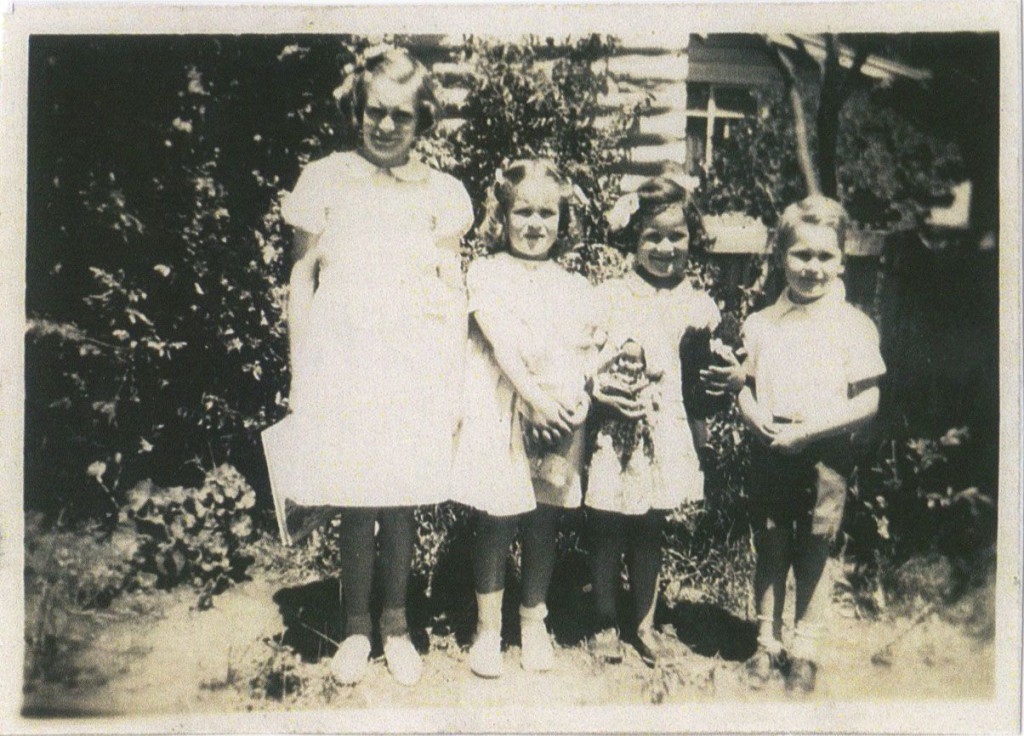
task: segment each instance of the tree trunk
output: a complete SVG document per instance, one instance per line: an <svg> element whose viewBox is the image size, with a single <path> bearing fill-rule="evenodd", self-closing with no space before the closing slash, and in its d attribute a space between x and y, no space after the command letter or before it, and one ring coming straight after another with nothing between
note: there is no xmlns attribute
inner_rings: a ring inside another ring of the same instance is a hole
<svg viewBox="0 0 1024 736"><path fill-rule="evenodd" d="M808 195L821 193L821 189L817 171L810 150L807 121L802 97L797 86L795 69L792 61L783 50L774 44L770 44L786 85L787 92L793 112L798 162L805 180Z"/></svg>
<svg viewBox="0 0 1024 736"><path fill-rule="evenodd" d="M821 193L834 199L838 198L837 147L839 127L839 115L852 90L853 86L868 55L866 49L859 50L850 69L845 71L840 64L838 43L832 34L826 34L826 57L824 61L816 124L817 136L818 172L821 189Z"/></svg>

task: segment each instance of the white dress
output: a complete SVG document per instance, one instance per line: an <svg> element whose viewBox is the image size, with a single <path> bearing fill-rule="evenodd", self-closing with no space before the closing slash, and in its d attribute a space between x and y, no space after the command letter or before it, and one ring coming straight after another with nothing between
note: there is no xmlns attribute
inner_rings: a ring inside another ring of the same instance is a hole
<svg viewBox="0 0 1024 736"><path fill-rule="evenodd" d="M467 323L464 286L447 286L440 277L440 265L457 266L459 240L472 224L472 207L460 182L417 161L391 170L377 168L354 152L332 154L307 166L282 205L282 216L289 224L320 236L316 246L320 264L306 332L292 356L291 416L265 434L264 443L276 496L304 505L375 507L437 503L449 498L453 438L457 423Z"/></svg>
<svg viewBox="0 0 1024 736"><path fill-rule="evenodd" d="M471 312L485 309L492 321L500 320L505 333L511 335L529 371L548 392L558 400L584 388L587 370L604 338L593 287L581 275L570 273L552 261L526 261L501 252L472 262L467 277ZM493 357L490 346L474 324L467 349L462 422L456 445L453 473L453 499L500 517L532 511L538 503L571 508L581 503L582 430L567 457L572 467L564 483L556 487L531 476L531 460L524 447L520 400Z"/></svg>
<svg viewBox="0 0 1024 736"><path fill-rule="evenodd" d="M609 348L618 347L628 340L636 341L643 348L652 382L645 390L649 406L648 420L653 448L653 458L639 448L633 451L624 470L608 434L598 434L589 465L586 505L597 509L627 514L642 514L652 509L667 510L703 496L703 478L683 402L681 380L680 343L688 329L714 329L720 321L720 312L712 299L685 281L673 289L657 289L632 272L622 278L606 281L597 288L607 310Z"/></svg>

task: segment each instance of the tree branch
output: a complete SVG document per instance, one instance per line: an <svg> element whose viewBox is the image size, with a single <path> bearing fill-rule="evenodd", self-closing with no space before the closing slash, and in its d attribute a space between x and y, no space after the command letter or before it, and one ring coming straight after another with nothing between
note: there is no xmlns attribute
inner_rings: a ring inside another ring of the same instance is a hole
<svg viewBox="0 0 1024 736"><path fill-rule="evenodd" d="M773 52L773 57L784 80L794 117L794 124L798 162L804 177L809 195L820 193L821 189L819 177L810 151L809 136L803 100L798 88L794 63L778 45L773 43L765 36L765 41Z"/></svg>

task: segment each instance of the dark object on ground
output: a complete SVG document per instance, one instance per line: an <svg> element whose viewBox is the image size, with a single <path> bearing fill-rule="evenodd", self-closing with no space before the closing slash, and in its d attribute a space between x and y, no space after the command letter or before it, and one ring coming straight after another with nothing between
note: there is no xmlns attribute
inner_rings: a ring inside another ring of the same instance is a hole
<svg viewBox="0 0 1024 736"><path fill-rule="evenodd" d="M788 672L786 674L786 687L787 691L795 691L805 693L813 692L816 681L817 666L813 661L801 658L794 658L790 664Z"/></svg>
<svg viewBox="0 0 1024 736"><path fill-rule="evenodd" d="M696 654L704 656L719 656L728 661L745 661L753 655L757 647L757 628L753 622L746 621L713 604L682 601L670 608L660 611L655 624L668 623L672 624L680 640Z"/></svg>

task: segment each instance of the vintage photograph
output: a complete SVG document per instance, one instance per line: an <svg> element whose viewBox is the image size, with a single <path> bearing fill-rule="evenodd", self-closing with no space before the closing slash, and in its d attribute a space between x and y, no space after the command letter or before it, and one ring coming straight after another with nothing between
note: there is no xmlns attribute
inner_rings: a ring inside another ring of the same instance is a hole
<svg viewBox="0 0 1024 736"><path fill-rule="evenodd" d="M667 28L651 7L633 4L548 33L492 16L478 31L450 7L451 31L409 29L398 6L376 22L262 23L250 9L245 30L147 25L108 32L50 24L23 34L23 229L11 258L25 279L14 337L23 343L17 520L20 660L10 662L21 729L134 722L130 719L265 714L290 731L287 714L333 712L327 730L365 729L360 713L384 708L415 731L419 712L620 708L616 730L636 729L665 713L737 704L747 730L770 730L763 708L932 701L967 714L1017 685L1020 623L996 616L1002 599L1019 618L1019 586L996 574L1019 567L1019 425L1019 321L1019 273L1002 251L1019 248L1019 187L1004 191L1006 158L1020 162L1019 132L1005 148L1006 51L1021 41L994 25L848 32L830 23L718 24L692 12ZM541 723L524 716L491 727L526 731ZM601 721L563 721L564 730L605 730Z"/></svg>

